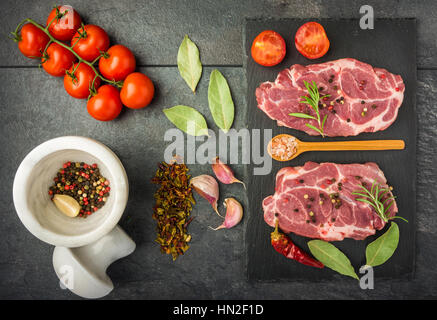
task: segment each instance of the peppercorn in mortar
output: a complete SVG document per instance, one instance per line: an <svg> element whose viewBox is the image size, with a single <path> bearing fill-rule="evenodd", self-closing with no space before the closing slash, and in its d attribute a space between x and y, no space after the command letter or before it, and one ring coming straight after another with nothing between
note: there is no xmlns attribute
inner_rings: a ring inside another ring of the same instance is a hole
<svg viewBox="0 0 437 320"><path fill-rule="evenodd" d="M50 187L48 192L52 200L53 200L54 195L58 194L70 196L76 200L81 207L78 216L85 218L104 206L110 194L109 180L102 176L97 164L89 165L83 162L77 162L67 161L58 172L56 176L53 180L55 184Z"/></svg>

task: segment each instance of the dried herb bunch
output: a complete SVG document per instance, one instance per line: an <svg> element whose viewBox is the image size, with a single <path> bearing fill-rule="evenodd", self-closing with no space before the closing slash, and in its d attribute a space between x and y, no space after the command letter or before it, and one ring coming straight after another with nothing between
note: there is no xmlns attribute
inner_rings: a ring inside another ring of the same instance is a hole
<svg viewBox="0 0 437 320"><path fill-rule="evenodd" d="M187 173L189 170L185 164L174 163L170 164L163 162L158 164L158 169L155 176L152 180L153 183L161 185L154 195L156 202L154 209L153 217L157 222L157 236L156 241L160 244L162 253L171 254L174 261L189 248L188 242L191 240L191 236L187 232L187 226L193 219L189 217L195 201L193 197L192 189L189 184L190 177Z"/></svg>

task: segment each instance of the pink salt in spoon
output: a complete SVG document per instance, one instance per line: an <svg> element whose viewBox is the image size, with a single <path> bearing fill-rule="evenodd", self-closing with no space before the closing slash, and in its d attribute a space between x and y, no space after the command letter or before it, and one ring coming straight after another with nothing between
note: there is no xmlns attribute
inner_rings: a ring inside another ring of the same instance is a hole
<svg viewBox="0 0 437 320"><path fill-rule="evenodd" d="M288 161L293 159L305 152L312 151L339 151L362 150L401 150L405 148L405 142L402 140L376 140L354 141L322 142L303 142L291 135L285 134L279 134L271 139L267 147L267 151L272 158L278 161Z"/></svg>

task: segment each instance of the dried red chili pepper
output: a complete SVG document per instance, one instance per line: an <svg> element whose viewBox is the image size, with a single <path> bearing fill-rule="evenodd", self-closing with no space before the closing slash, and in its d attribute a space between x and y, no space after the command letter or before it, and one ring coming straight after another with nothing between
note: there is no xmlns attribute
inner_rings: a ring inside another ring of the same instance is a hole
<svg viewBox="0 0 437 320"><path fill-rule="evenodd" d="M154 195L156 202L152 216L157 222L157 236L156 240L160 245L162 253L171 254L174 260L188 250L191 237L187 231L187 227L192 220L189 216L195 203L189 181L191 176L187 174L188 169L185 164L179 164L175 162L171 164L163 162L158 164L158 169L152 180L153 183L160 185L160 188L156 191Z"/></svg>
<svg viewBox="0 0 437 320"><path fill-rule="evenodd" d="M315 259L295 245L292 241L288 236L284 234L279 232L278 227L278 221L276 220L275 230L271 234L271 243L275 250L290 259L296 260L296 261L305 265L311 266L319 268L323 268L324 266L322 263Z"/></svg>

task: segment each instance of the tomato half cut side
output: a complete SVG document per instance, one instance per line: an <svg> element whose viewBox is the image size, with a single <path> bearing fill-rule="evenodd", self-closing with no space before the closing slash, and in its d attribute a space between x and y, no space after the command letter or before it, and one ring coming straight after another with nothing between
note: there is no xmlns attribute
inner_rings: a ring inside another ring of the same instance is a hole
<svg viewBox="0 0 437 320"><path fill-rule="evenodd" d="M323 26L316 22L307 22L300 27L297 31L295 37L295 44L296 48L301 54L310 59L316 59L324 56L327 52L330 46L330 42Z"/></svg>
<svg viewBox="0 0 437 320"><path fill-rule="evenodd" d="M284 40L282 36L278 33L272 30L265 30L258 35L254 40L252 44L251 50L251 54L254 61L261 65L266 66L274 66L280 63L284 59L286 52L286 45Z"/></svg>

